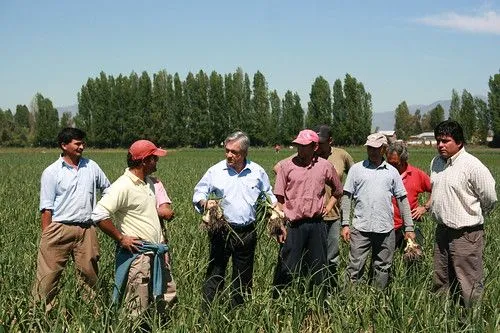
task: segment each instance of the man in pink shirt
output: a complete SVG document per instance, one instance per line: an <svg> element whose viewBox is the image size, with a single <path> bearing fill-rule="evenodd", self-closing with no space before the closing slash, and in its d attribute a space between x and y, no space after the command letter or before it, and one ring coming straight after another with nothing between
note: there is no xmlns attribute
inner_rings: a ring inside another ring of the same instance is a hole
<svg viewBox="0 0 500 333"><path fill-rule="evenodd" d="M304 268L311 276L311 285L322 285L326 277L326 254L327 240L326 225L323 221L323 217L332 209L338 198L342 197L343 189L336 171L332 164L326 160L316 156L315 152L318 148L319 138L317 133L311 130L302 130L293 142L297 146L298 156L283 162L277 173L274 193L288 221L286 227L282 227L282 234L278 237L281 247L273 283L275 287L273 296L277 297L282 289L292 281L293 276L304 273ZM329 201L325 204L325 184L330 186L332 190L332 195Z"/></svg>
<svg viewBox="0 0 500 333"><path fill-rule="evenodd" d="M419 194L427 192L430 193L431 189L430 177L423 171L409 164L408 161L409 154L406 145L398 141L390 144L386 152L387 162L396 168L401 176L405 188L407 192L407 196L411 211L411 216L414 221L420 221L422 216L429 210L430 204L430 197L424 205L419 205ZM395 241L396 248L402 248L404 238L403 223L398 206L394 197L392 199L394 210L394 223L396 242ZM422 244L424 239L420 230L416 228L415 229L417 243Z"/></svg>

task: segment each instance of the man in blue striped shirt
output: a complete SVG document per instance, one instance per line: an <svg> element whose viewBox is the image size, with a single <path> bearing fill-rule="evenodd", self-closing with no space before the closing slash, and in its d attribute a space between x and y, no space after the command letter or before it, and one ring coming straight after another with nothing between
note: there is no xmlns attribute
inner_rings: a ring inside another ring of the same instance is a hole
<svg viewBox="0 0 500 333"><path fill-rule="evenodd" d="M97 164L93 161L82 157L85 146L84 140L86 132L75 128L65 128L58 134L58 143L62 151L60 158L44 170L41 179L40 204L42 237L41 236L38 254L36 279L33 289L33 295L36 301L44 301L48 312L54 305L54 299L58 291L58 283L65 266L69 258L73 257L78 274L88 292L93 293L92 288L97 282L99 251L98 241L96 231L91 219L91 214L96 202L96 195L97 189L103 191L110 186L110 182Z"/></svg>

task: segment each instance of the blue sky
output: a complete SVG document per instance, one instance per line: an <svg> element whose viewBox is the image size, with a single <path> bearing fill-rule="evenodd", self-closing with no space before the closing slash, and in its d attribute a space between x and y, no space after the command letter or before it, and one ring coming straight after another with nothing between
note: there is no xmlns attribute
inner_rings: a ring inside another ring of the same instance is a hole
<svg viewBox="0 0 500 333"><path fill-rule="evenodd" d="M235 1L92 1L22 1L0 0L0 108L14 110L17 104L29 104L36 91L51 99L56 107L76 104L78 91L88 78L97 76L100 71L116 76L146 70L152 75L163 68L184 78L189 71L228 73L240 67L251 76L259 69L265 76L270 89L276 89L282 98L286 90L297 91L306 107L311 86L317 76L322 75L331 83L349 73L361 81L372 95L373 112L392 111L404 99L409 104L428 104L438 100L450 98L452 89L467 90L475 95L486 95L488 91L488 78L500 71L500 1L355 1L277 1L273 0Z"/></svg>

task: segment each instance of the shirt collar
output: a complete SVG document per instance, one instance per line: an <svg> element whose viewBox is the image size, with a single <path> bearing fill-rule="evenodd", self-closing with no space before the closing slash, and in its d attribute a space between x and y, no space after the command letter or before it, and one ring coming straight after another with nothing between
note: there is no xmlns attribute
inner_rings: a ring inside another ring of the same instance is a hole
<svg viewBox="0 0 500 333"><path fill-rule="evenodd" d="M453 165L463 152L465 152L465 148L463 146L457 153L450 157L446 160L446 165Z"/></svg>
<svg viewBox="0 0 500 333"><path fill-rule="evenodd" d="M59 160L63 166L73 169L74 168L73 165L68 164L64 159L62 153L59 156ZM77 167L78 170L84 162L84 158L82 157L80 157Z"/></svg>
<svg viewBox="0 0 500 333"><path fill-rule="evenodd" d="M245 165L244 167L239 174L244 173L242 172L248 169L250 172L250 168L249 165L251 162L247 159L245 159ZM232 170L236 173L239 173L233 168L228 166L226 161L224 169L227 170Z"/></svg>
<svg viewBox="0 0 500 333"><path fill-rule="evenodd" d="M366 159L364 162L364 166L373 169L388 169L387 164L387 163L384 159L382 162L379 166L376 167L369 159Z"/></svg>
<svg viewBox="0 0 500 333"><path fill-rule="evenodd" d="M145 182L141 179L131 172L129 168L126 168L124 174L125 175L131 179L133 183L138 184L145 184Z"/></svg>

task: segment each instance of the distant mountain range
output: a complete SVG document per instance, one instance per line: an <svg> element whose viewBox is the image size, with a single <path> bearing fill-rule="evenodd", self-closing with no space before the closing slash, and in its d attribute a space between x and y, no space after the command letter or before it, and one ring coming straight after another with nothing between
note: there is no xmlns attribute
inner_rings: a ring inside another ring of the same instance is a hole
<svg viewBox="0 0 500 333"><path fill-rule="evenodd" d="M376 129L378 127L379 130L394 130L395 119L394 118L395 110L392 111L373 113L372 122L372 129ZM434 108L439 104L442 106L445 112L445 120L448 116L451 103L451 99L449 100L443 100L437 101L427 105L423 104L410 105L408 106L410 113L414 114L417 109L420 109L422 115L426 113ZM474 96L480 98L487 102L487 97L483 96Z"/></svg>
<svg viewBox="0 0 500 333"><path fill-rule="evenodd" d="M73 118L77 113L78 111L78 105L76 104L72 105L66 106L60 106L55 108L57 109L59 118L61 118L62 114L66 112L72 113L71 114Z"/></svg>
<svg viewBox="0 0 500 333"><path fill-rule="evenodd" d="M378 127L379 130L394 130L394 109L393 111L381 112L373 113L372 124L372 129L376 129ZM445 111L445 120L448 116L451 100L440 100L427 105L423 104L410 105L408 106L410 113L414 113L418 109L420 109L422 115L426 113L434 108L440 103ZM78 104L73 105L56 107L60 118L64 112L70 112L74 116L78 113ZM486 101L488 99L484 96L476 96Z"/></svg>

